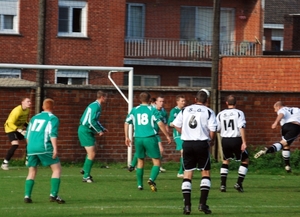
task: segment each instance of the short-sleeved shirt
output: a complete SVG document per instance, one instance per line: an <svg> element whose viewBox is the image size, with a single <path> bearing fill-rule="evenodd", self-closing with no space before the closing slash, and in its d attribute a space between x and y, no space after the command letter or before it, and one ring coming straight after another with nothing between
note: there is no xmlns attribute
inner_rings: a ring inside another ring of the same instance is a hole
<svg viewBox="0 0 300 217"><path fill-rule="evenodd" d="M181 110L178 106L174 107L170 112L168 122L169 127L170 125L176 117L177 115ZM175 141L178 138L180 138L181 134L174 128L173 129L173 137Z"/></svg>
<svg viewBox="0 0 300 217"><path fill-rule="evenodd" d="M157 134L157 132L154 126L157 123L161 121L160 116L157 110L153 107L154 106L142 104L138 106L133 108L126 118L125 123L129 124L133 124L134 128L134 137L148 137L153 136Z"/></svg>
<svg viewBox="0 0 300 217"><path fill-rule="evenodd" d="M100 103L97 100L88 105L83 114L80 120L80 125L86 126L86 127L91 129L95 133L99 133L105 130L104 129L104 128L99 121L99 118L101 114L102 108Z"/></svg>
<svg viewBox="0 0 300 217"><path fill-rule="evenodd" d="M244 113L240 110L233 108L229 109L225 109L222 111L217 115L218 131L220 131L220 136L224 138L242 137L241 136L240 129L246 127L246 122Z"/></svg>
<svg viewBox="0 0 300 217"><path fill-rule="evenodd" d="M207 107L203 105L199 104L194 104L184 108L181 112L179 112L173 123L174 126L181 128L181 139L184 141L195 141L199 140L202 141L206 140L210 140L210 131L215 132L217 128L217 124L216 117L214 111Z"/></svg>
<svg viewBox="0 0 300 217"><path fill-rule="evenodd" d="M30 109L28 108L24 110L23 110L21 105L15 107L10 113L4 125L5 131L7 133L17 131L17 129L22 129L27 122L28 120Z"/></svg>
<svg viewBox="0 0 300 217"><path fill-rule="evenodd" d="M166 126L168 122L168 115L165 109L163 108L160 109L162 110L157 110L160 116L160 119ZM159 130L160 130L158 125L156 124L155 123L155 128L158 134Z"/></svg>
<svg viewBox="0 0 300 217"><path fill-rule="evenodd" d="M58 134L59 123L59 119L53 114L50 112L46 112L44 111L40 113L31 118L31 119L27 128L27 132L25 136L28 141L27 148L27 154L30 155L43 154L48 153L52 153L53 151L53 147L51 142L51 138L57 138Z"/></svg>
<svg viewBox="0 0 300 217"><path fill-rule="evenodd" d="M296 107L283 107L277 111L277 114L283 114L283 117L280 122L280 124L282 127L285 123L296 122L300 123L300 109Z"/></svg>

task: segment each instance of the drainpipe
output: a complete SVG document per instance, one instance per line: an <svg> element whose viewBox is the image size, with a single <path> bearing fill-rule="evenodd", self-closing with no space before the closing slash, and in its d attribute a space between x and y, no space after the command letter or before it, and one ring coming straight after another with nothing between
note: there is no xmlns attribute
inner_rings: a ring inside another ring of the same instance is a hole
<svg viewBox="0 0 300 217"><path fill-rule="evenodd" d="M212 108L215 112L217 114L219 110L218 104L218 97L219 93L218 88L218 81L219 61L219 51L220 45L219 47L220 41L220 1L222 0L214 0L213 11L213 35L212 54L212 58L211 79L211 96L211 106ZM218 144L217 138L214 147L213 145L212 152L214 158L218 160L218 147L219 149Z"/></svg>
<svg viewBox="0 0 300 217"><path fill-rule="evenodd" d="M37 64L40 65L44 65L45 43L45 18L46 0L39 0L39 4L38 25L38 37L37 56ZM41 112L42 108L42 103L44 95L44 70L42 69L38 69L36 75L36 86L35 107L35 112L36 114Z"/></svg>

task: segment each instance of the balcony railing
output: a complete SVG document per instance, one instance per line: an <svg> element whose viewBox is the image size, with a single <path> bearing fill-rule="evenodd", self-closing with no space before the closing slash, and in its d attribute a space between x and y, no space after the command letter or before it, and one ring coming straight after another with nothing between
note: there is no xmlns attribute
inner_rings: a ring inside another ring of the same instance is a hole
<svg viewBox="0 0 300 217"><path fill-rule="evenodd" d="M154 58L165 59L188 60L200 61L203 60L211 60L212 46L212 42L210 41L183 40L170 39L126 39L125 44L125 58ZM255 56L261 54L261 45L257 44L254 42L243 41L239 42L235 41L229 41L223 42L223 40L220 44L220 55L233 56L246 55Z"/></svg>

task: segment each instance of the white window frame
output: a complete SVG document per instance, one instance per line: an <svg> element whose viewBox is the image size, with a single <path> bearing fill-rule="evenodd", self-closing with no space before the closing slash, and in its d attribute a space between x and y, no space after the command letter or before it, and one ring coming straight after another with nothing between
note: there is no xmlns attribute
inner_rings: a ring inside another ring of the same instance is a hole
<svg viewBox="0 0 300 217"><path fill-rule="evenodd" d="M200 17L201 10L203 10L203 12L207 13L211 11L211 16L206 19L210 20L210 24L213 25L213 9L212 7L192 6L181 6L181 8L193 8L195 13L195 18L194 22L195 22L194 34L193 38L187 39L189 38L181 38L182 41L189 40L203 41L207 43L212 43L212 32L208 34L208 31L200 31L201 22L198 18ZM221 23L223 22L221 21L225 19L221 19L220 28L220 37L225 36L226 33L229 38L229 39L223 41L234 41L235 39L235 9L233 8L221 8L221 18L225 11L226 12L231 12L231 16L227 17L229 22L225 23ZM223 30L227 28L232 28L225 32L221 30ZM211 26L211 31L213 30L213 26ZM182 30L180 28L180 36ZM208 25L208 22L206 22L206 25ZM222 37L220 39L222 42Z"/></svg>
<svg viewBox="0 0 300 217"><path fill-rule="evenodd" d="M21 70L19 69L1 68L0 71L0 78L10 78L14 77L13 78L17 76L17 77L21 79Z"/></svg>
<svg viewBox="0 0 300 217"><path fill-rule="evenodd" d="M55 70L55 84L57 84L57 78L68 78L68 82L67 83L68 85L72 85L72 78L80 78L85 79L85 84L82 85L86 85L88 84L89 72L84 70Z"/></svg>
<svg viewBox="0 0 300 217"><path fill-rule="evenodd" d="M280 41L280 51L283 51L284 40L283 33L284 35L284 30L282 29L272 29L271 32L272 30L271 41Z"/></svg>
<svg viewBox="0 0 300 217"><path fill-rule="evenodd" d="M144 38L145 34L145 4L133 3L127 3L126 18L127 16L126 31L125 36L126 40L140 40ZM141 27L141 35L139 36L135 36L131 34L133 27L134 26L130 25L132 21L132 15L131 17L132 11L132 7L141 7L142 9L141 14L142 12Z"/></svg>
<svg viewBox="0 0 300 217"><path fill-rule="evenodd" d="M191 76L179 76L178 79L178 86L181 87L198 87L195 85L193 85L193 80L196 79L201 79L209 81L211 84L211 77L207 77ZM191 80L189 82L189 86L186 86L180 85L180 79L187 79ZM201 88L207 87L211 87L211 85L206 86L202 85L201 84Z"/></svg>
<svg viewBox="0 0 300 217"><path fill-rule="evenodd" d="M20 12L19 5L20 5L19 0L0 0L0 34L19 34L19 10ZM6 15L13 16L13 24L12 22L13 28L11 29L4 29L4 19Z"/></svg>
<svg viewBox="0 0 300 217"><path fill-rule="evenodd" d="M68 32L59 32L59 19L58 22L58 36L63 37L87 37L87 20L88 22L87 13L87 3L86 1L78 0L59 0L58 5L59 3L59 8L62 7L68 8L69 13L68 14ZM74 8L78 8L81 9L81 32L73 32L72 28L73 20L73 10Z"/></svg>

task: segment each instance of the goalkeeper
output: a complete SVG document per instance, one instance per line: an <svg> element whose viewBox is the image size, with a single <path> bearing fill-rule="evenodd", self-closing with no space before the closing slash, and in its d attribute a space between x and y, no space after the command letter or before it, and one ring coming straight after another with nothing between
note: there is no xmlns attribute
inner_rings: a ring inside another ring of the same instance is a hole
<svg viewBox="0 0 300 217"><path fill-rule="evenodd" d="M10 113L4 125L5 133L7 134L9 139L11 143L11 147L8 151L4 160L1 166L2 170L9 170L9 161L13 156L15 152L19 145L19 141L24 139L24 136L26 132L26 128L28 124L29 112L30 114L31 100L28 98L23 98L21 102L21 105L16 106Z"/></svg>

